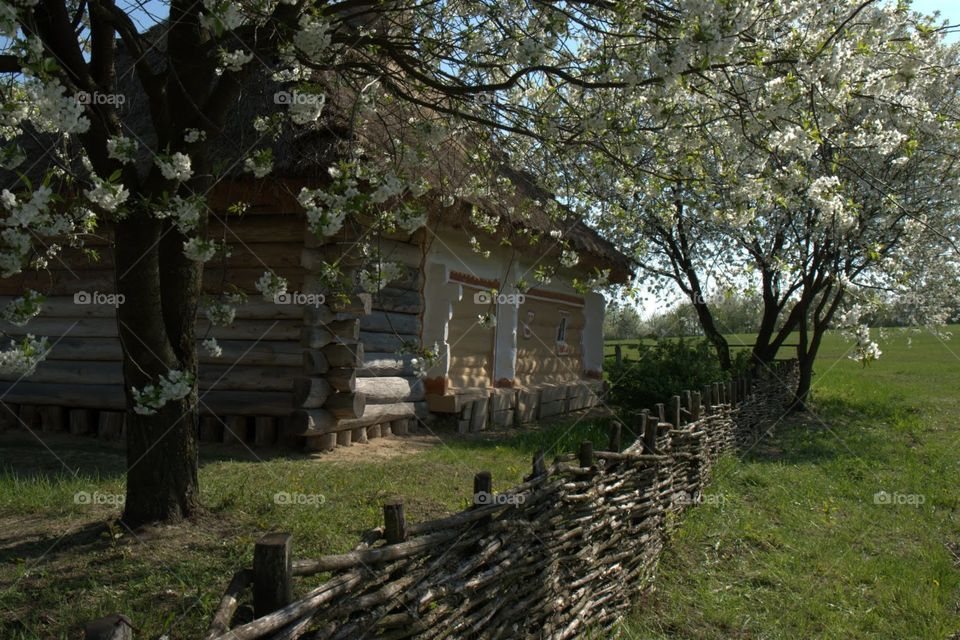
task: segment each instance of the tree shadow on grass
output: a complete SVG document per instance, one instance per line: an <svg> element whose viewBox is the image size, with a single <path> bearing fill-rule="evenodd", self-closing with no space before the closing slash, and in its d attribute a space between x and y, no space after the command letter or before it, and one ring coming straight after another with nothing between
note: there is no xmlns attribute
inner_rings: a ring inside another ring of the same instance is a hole
<svg viewBox="0 0 960 640"><path fill-rule="evenodd" d="M919 412L904 401L890 399L885 402L879 402L829 396L822 399L816 399L811 410L787 414L740 457L747 462L772 462L784 464L814 464L830 461L856 460L877 463L893 461L903 453L904 440L915 437L915 426L919 419Z"/></svg>

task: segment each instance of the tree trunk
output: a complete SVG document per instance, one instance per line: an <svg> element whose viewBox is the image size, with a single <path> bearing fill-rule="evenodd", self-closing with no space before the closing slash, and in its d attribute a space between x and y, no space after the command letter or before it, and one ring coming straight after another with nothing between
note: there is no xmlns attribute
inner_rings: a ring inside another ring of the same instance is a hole
<svg viewBox="0 0 960 640"><path fill-rule="evenodd" d="M201 271L199 266L186 259L182 251L183 236L145 211L137 211L116 225L115 240L117 290L125 297L118 310L118 328L123 350L123 366L127 406L127 495L123 519L128 526L134 527L153 522L178 522L193 515L198 507L197 386L184 399L169 402L152 416L135 413L131 387L142 389L173 370L189 372L196 376L195 325L196 304L199 297Z"/></svg>

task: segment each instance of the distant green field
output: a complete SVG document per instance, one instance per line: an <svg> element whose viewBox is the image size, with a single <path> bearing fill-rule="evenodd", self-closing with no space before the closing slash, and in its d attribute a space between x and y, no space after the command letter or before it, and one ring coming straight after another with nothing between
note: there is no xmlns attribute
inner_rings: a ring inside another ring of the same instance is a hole
<svg viewBox="0 0 960 640"><path fill-rule="evenodd" d="M642 343L649 346L656 344L656 340L650 338L639 340L634 339L618 340L609 340L605 342L604 351L605 358L614 357L616 345L620 345L622 356L626 359L634 359L638 358L637 344ZM729 334L725 336L733 350L752 348L755 340L755 334ZM778 353L778 357L784 358L791 357L799 336L795 333L790 335L786 342L788 346L782 347ZM839 334L831 331L825 341L832 342L839 340ZM688 340L703 340L702 335L682 338ZM680 338L666 338L670 340L676 340Z"/></svg>
<svg viewBox="0 0 960 640"><path fill-rule="evenodd" d="M865 369L847 358L849 345L837 335L827 336L814 381L815 402L811 415L787 417L772 435L739 460L727 458L715 471L710 500L689 512L665 550L654 592L642 601L620 630L619 637L644 640L760 638L914 639L945 640L960 630L960 350L960 327L951 327L959 339L945 342L930 334L914 336L910 347L905 336L890 330L890 339L881 341L882 359Z"/></svg>

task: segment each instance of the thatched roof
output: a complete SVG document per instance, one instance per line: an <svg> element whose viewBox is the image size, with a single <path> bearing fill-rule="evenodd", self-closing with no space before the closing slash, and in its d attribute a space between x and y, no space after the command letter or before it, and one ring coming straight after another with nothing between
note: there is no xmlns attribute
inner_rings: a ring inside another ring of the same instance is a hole
<svg viewBox="0 0 960 640"><path fill-rule="evenodd" d="M290 88L274 79L267 66L261 63L262 72L251 74L245 81L234 108L221 131L206 135L211 157L224 159L216 173L236 179L255 179L243 172L242 161L251 151L271 147L274 160L273 173L259 182L281 179L317 184L328 179L327 168L343 156L346 142L360 140L365 148L372 150L389 148L394 141L418 134L408 124L411 119L437 119L436 114L396 101L389 105L378 104L376 120L367 119L358 127L355 110L356 88L324 82L327 104L322 119L313 127L281 127L277 139L255 130L254 118L283 112L289 107L275 98ZM504 161L482 169L508 178L513 185L508 192L481 198L464 197L468 202L500 217L499 230L513 242L531 244L531 235L545 238L535 248L540 253L559 253L560 248L549 233L559 231L564 241L582 255L581 268L609 269L611 282L626 282L633 272L633 262L581 220L562 207L550 207L560 214L548 215L546 204L555 198L538 185L535 176ZM129 53L118 43L117 62L118 92L125 98L118 110L127 136L140 142L137 170L145 175L153 161L151 150L157 146L147 98L136 77ZM433 184L460 185L477 169L470 158L469 134L464 134L430 150L431 156L416 168ZM20 142L28 156L29 177L37 177L51 165L50 136L32 135ZM145 34L151 45L146 60L156 72L165 63L166 30L155 27ZM448 218L463 214L463 206L443 209L444 222L473 226L468 215L457 221ZM16 183L10 175L1 177L5 186ZM258 65L256 59L247 64Z"/></svg>

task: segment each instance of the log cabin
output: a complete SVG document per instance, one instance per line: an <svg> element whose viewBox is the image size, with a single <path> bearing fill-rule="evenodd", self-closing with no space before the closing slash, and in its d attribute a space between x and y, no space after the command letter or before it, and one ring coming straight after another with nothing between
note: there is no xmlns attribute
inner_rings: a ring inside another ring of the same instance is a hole
<svg viewBox="0 0 960 640"><path fill-rule="evenodd" d="M610 284L628 280L632 262L586 224L568 212L528 174L501 162L496 169L513 187L503 196L441 198L427 194L415 203L425 212L424 224L415 230L376 229L362 216L350 217L336 234L322 237L311 231L296 195L302 187L323 186L345 136L363 136L369 146L384 145L409 119L408 111L359 126L330 100L321 131L283 132L269 142L275 159L272 174L259 179L239 170L226 170L209 193L209 236L227 244L230 251L205 266L203 291L214 298L229 289L248 295L230 326L215 326L200 311L197 321L198 343L213 336L223 349L220 358L199 352L200 440L261 446L282 443L323 451L429 424L445 423L462 432L527 423L595 405L602 386L604 297L580 285L602 271ZM47 296L42 313L25 326L0 325L9 338L31 334L48 337L54 348L29 378L0 378L2 401L29 427L121 438L126 404L117 327L115 285L110 228L107 224L44 268L0 281L0 302L6 303L32 288ZM253 126L253 115L283 108L279 84L260 77L246 84L244 105L225 131L208 133L226 158L264 138ZM423 176L434 184L461 185L472 173L463 142L445 146L442 157L424 161ZM125 89L123 120L149 148L152 135L145 98L132 86ZM377 261L401 265L387 285L364 291L357 279L373 251ZM253 286L266 271L287 279L289 295L280 300L266 301ZM351 290L331 296L328 268L334 263L351 281ZM31 166L43 166L41 145L30 153ZM564 245L579 254L575 265L564 259ZM240 201L246 206L241 216L232 205ZM535 281L544 268L551 276Z"/></svg>

